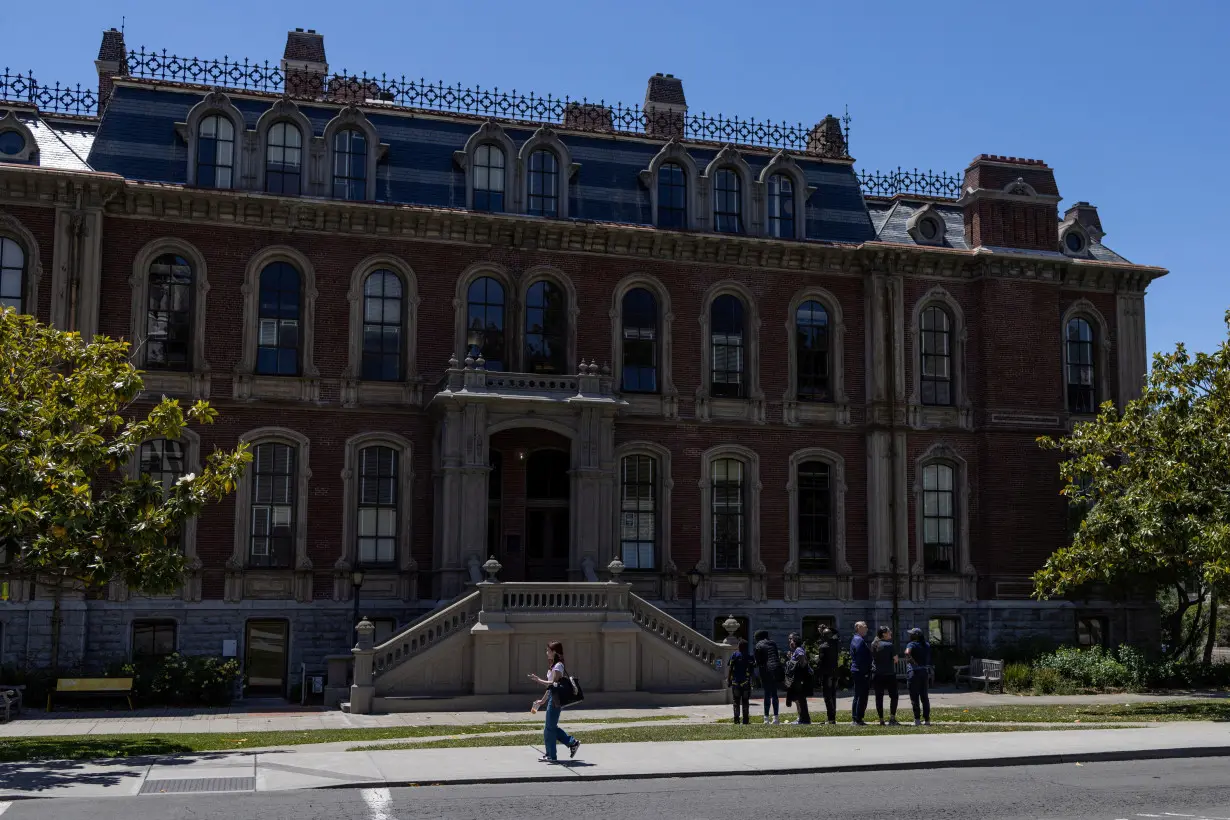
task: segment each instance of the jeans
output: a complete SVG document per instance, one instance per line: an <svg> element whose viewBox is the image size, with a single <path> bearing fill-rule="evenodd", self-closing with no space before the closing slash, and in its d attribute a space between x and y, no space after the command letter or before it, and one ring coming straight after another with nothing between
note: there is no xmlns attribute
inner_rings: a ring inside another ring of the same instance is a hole
<svg viewBox="0 0 1230 820"><path fill-rule="evenodd" d="M890 697L890 719L895 719L899 697L897 679L893 677L877 677L874 681L874 686L877 712L881 723L884 719L884 695L887 690Z"/></svg>
<svg viewBox="0 0 1230 820"><path fill-rule="evenodd" d="M557 706L553 694L549 694L547 703L544 730L544 736L545 756L552 760L557 760L557 743L562 743L570 748L576 741L558 726L559 719L561 714L561 707Z"/></svg>
<svg viewBox="0 0 1230 820"><path fill-rule="evenodd" d="M738 723L749 724L749 719L750 685L744 684L733 684L732 689L734 716L734 723ZM740 722L740 710L742 710L742 719Z"/></svg>
<svg viewBox="0 0 1230 820"><path fill-rule="evenodd" d="M836 711L838 680L837 676L825 675L820 678L820 683L828 721L834 723L836 722Z"/></svg>
<svg viewBox="0 0 1230 820"><path fill-rule="evenodd" d="M920 719L920 704L921 706L921 719L929 722L930 714L930 705L929 700L927 670L916 671L908 681L908 689L915 721Z"/></svg>
<svg viewBox="0 0 1230 820"><path fill-rule="evenodd" d="M855 723L863 722L868 705L868 699L870 687L870 678L868 673L860 672L853 672L853 687L854 693L852 707L852 718Z"/></svg>
<svg viewBox="0 0 1230 820"><path fill-rule="evenodd" d="M767 722L770 712L770 702L772 705L772 713L775 718L779 716L779 696L776 684L772 682L765 681L763 684L764 692L764 714Z"/></svg>

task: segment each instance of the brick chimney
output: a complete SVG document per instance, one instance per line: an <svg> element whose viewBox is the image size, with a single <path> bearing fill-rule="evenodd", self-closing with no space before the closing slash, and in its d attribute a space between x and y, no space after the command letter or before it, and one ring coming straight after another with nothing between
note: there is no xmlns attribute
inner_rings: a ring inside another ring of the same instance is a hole
<svg viewBox="0 0 1230 820"><path fill-rule="evenodd" d="M98 78L98 112L101 116L111 96L114 87L113 78L117 76L128 76L126 48L123 33L112 27L103 34L98 56L95 62Z"/></svg>
<svg viewBox="0 0 1230 820"><path fill-rule="evenodd" d="M1040 160L982 154L974 159L965 172L960 204L963 208L967 244L971 247L991 246L1030 250L1058 251L1058 203L1061 199L1055 180L1053 170Z"/></svg>
<svg viewBox="0 0 1230 820"><path fill-rule="evenodd" d="M306 98L322 98L326 92L326 77L328 71L323 36L312 29L297 28L288 34L281 66L285 80L285 91L288 96Z"/></svg>
<svg viewBox="0 0 1230 820"><path fill-rule="evenodd" d="M841 122L836 116L830 114L812 128L809 133L807 150L823 157L840 158L847 156L847 149L845 137Z"/></svg>
<svg viewBox="0 0 1230 820"><path fill-rule="evenodd" d="M684 138L686 116L688 109L681 79L675 77L671 74L658 73L649 78L643 107L645 115L645 128L647 136L665 139Z"/></svg>
<svg viewBox="0 0 1230 820"><path fill-rule="evenodd" d="M1065 227L1074 224L1080 225L1093 241L1100 242L1105 234L1102 228L1096 207L1085 201L1081 201L1068 208L1060 225L1060 232L1061 236Z"/></svg>

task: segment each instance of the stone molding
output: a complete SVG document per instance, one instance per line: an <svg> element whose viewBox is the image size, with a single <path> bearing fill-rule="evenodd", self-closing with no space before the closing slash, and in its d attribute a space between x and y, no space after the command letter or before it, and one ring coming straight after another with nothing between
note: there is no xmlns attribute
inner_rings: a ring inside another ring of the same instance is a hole
<svg viewBox="0 0 1230 820"><path fill-rule="evenodd" d="M910 426L921 429L940 427L973 429L974 423L972 406L968 394L967 379L968 375L967 354L969 343L967 326L963 309L958 300L940 285L935 285L915 302L907 332L913 352L913 359L909 378L908 417ZM944 310L950 322L952 401L950 405L923 405L921 401L922 367L921 317L924 310L935 305Z"/></svg>
<svg viewBox="0 0 1230 820"><path fill-rule="evenodd" d="M846 521L845 506L847 489L844 458L836 452L820 447L813 447L797 451L790 456L787 489L789 501L789 553L787 562L783 569L785 584L785 601L796 602L803 598L816 598L853 600L852 568L848 561L846 551ZM830 526L833 557L833 572L820 574L803 573L801 569L798 522L798 467L807 461L819 461L828 464L831 471L830 482L832 505L832 516Z"/></svg>
<svg viewBox="0 0 1230 820"><path fill-rule="evenodd" d="M365 447L382 446L392 448L398 455L397 545L393 567L367 567L364 572L373 576L389 575L390 584L379 590L387 596L413 602L417 597L417 563L412 556L413 510L413 489L415 474L413 470L413 449L410 441L398 434L389 432L367 432L352 437L345 442L344 468L341 473L343 481L343 537L339 556L334 565L334 600L341 601L351 600L353 592L350 571L358 565L357 546L358 531L359 455Z"/></svg>
<svg viewBox="0 0 1230 820"><path fill-rule="evenodd" d="M820 286L811 286L800 291L791 299L785 324L788 351L787 388L783 396L783 421L787 424L800 424L810 422L844 425L850 424L849 398L845 390L845 338L847 329L840 300L830 291ZM829 372L833 399L827 402L801 401L798 397L798 363L797 314L800 307L808 301L818 301L827 311L829 326Z"/></svg>
<svg viewBox="0 0 1230 820"><path fill-rule="evenodd" d="M613 381L616 391L622 391L623 365L623 299L631 291L642 287L655 297L658 317L658 374L659 389L656 394L620 393L628 404L627 412L634 415L659 415L673 419L678 417L678 392L673 379L673 325L674 317L669 290L654 276L640 273L627 275L616 286L612 295L612 304L609 313L612 334L611 349L613 357Z"/></svg>

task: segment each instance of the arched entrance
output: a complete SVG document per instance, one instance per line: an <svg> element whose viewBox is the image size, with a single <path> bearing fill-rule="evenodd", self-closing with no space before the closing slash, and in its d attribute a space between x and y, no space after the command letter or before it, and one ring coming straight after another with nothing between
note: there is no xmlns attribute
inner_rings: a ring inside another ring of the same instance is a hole
<svg viewBox="0 0 1230 820"><path fill-rule="evenodd" d="M519 428L499 432L491 436L489 450L491 468L488 501L488 550L497 556L504 568L500 574L504 580L546 581L567 581L570 560L571 506L571 441L562 435L541 429Z"/></svg>

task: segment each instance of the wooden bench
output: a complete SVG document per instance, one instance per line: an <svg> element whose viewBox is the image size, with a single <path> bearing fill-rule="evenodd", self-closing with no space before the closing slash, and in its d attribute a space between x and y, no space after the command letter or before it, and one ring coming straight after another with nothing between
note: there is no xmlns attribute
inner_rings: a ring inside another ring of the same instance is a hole
<svg viewBox="0 0 1230 820"><path fill-rule="evenodd" d="M73 678L71 679L57 679L55 688L53 692L48 692L47 701L47 711L51 712L53 708L53 694L70 694L76 696L96 696L125 697L130 710L134 708L132 698L133 678Z"/></svg>
<svg viewBox="0 0 1230 820"><path fill-rule="evenodd" d="M969 665L954 666L955 678L954 683L958 688L963 678L972 689L973 682L982 682L984 686L984 692L989 692L992 684L998 684L1001 692L1003 691L1003 677L1004 661L990 659L971 657Z"/></svg>
<svg viewBox="0 0 1230 820"><path fill-rule="evenodd" d="M908 673L909 663L905 656L899 657L895 668L896 678L900 681L905 682L908 678ZM930 665L927 669L928 685L934 685L935 681L935 667Z"/></svg>

